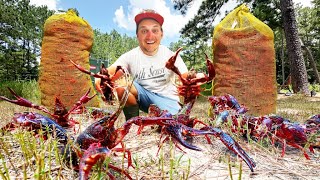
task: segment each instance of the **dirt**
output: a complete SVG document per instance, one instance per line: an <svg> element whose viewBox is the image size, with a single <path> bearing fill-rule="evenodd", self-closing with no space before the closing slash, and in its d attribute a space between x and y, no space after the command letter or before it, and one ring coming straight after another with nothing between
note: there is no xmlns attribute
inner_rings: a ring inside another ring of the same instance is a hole
<svg viewBox="0 0 320 180"><path fill-rule="evenodd" d="M294 94L288 93L279 93L278 95L277 93L277 97L278 101L280 99L284 99L289 98L293 96L294 96ZM305 96L307 97L309 101L320 101L320 93L316 93L316 95L311 97L312 96Z"/></svg>

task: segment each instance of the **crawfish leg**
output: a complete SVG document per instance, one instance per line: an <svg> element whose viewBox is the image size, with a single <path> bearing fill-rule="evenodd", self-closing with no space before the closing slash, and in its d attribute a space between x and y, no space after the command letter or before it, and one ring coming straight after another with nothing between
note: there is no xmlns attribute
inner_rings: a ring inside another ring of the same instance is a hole
<svg viewBox="0 0 320 180"><path fill-rule="evenodd" d="M206 57L206 61L209 75L209 79L211 79L212 80L215 76L216 75L213 63L211 61L208 57L206 53L205 55Z"/></svg>
<svg viewBox="0 0 320 180"><path fill-rule="evenodd" d="M10 131L15 129L16 128L16 124L12 122L10 122L4 126L0 128L1 132L5 131L10 130Z"/></svg>
<svg viewBox="0 0 320 180"><path fill-rule="evenodd" d="M281 157L284 157L285 152L286 148L286 142L284 139L282 142L282 152Z"/></svg>
<svg viewBox="0 0 320 180"><path fill-rule="evenodd" d="M160 141L159 146L157 153L157 156L159 152L165 142L170 140L170 136L166 136L163 140ZM177 142L179 141L177 140L176 139L172 137L173 138L173 142L176 148L177 148L184 153L185 153L187 152L183 151L183 149L179 146Z"/></svg>
<svg viewBox="0 0 320 180"><path fill-rule="evenodd" d="M130 166L134 168L134 166L132 164L131 152L129 150L125 149L123 145L122 144L122 148L113 148L112 151L118 152L122 152L127 153L128 165L128 169Z"/></svg>
<svg viewBox="0 0 320 180"><path fill-rule="evenodd" d="M117 179L113 176L115 175L113 175L109 172L107 172L107 174L109 178L109 180L115 180Z"/></svg>
<svg viewBox="0 0 320 180"><path fill-rule="evenodd" d="M107 166L111 169L113 169L113 170L125 175L128 179L132 180L132 178L127 171L124 170L110 164Z"/></svg>
<svg viewBox="0 0 320 180"><path fill-rule="evenodd" d="M296 148L301 150L302 152L303 150L303 153L306 159L310 160L310 158L305 149L306 148L304 148L301 146L295 143L288 143L288 145L289 145ZM284 150L282 153L282 158L284 155ZM285 147L282 148L285 149Z"/></svg>

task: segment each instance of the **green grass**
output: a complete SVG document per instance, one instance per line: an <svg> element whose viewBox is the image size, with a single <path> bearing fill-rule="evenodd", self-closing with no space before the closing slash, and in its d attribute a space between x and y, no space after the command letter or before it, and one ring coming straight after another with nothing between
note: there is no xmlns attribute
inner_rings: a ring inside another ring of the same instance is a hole
<svg viewBox="0 0 320 180"><path fill-rule="evenodd" d="M56 179L52 175L53 172L57 174L61 174L61 170L66 168L61 160L59 164L51 159L60 159L55 156L60 156L60 152L57 146L52 146L52 144L57 144L56 139L49 136L47 140L35 136L32 132L28 131L18 128L14 132L6 131L2 132L2 135L0 139L1 144L0 153L0 160L2 161L2 165L0 167L0 174L3 179L30 179L30 178L38 180L51 179ZM8 170L10 166L10 171Z"/></svg>
<svg viewBox="0 0 320 180"><path fill-rule="evenodd" d="M320 97L313 98L311 97L307 97L303 95L296 95L288 97L281 99L280 98L277 102L277 114L281 116L297 122L303 122L307 119L312 115L315 115L320 113Z"/></svg>
<svg viewBox="0 0 320 180"><path fill-rule="evenodd" d="M8 88L9 87L15 91L18 95L32 101L33 102L40 102L40 91L39 86L37 81L33 80L29 81L14 81L4 82L0 82L0 95L3 96L10 98L11 99L15 97L9 92Z"/></svg>

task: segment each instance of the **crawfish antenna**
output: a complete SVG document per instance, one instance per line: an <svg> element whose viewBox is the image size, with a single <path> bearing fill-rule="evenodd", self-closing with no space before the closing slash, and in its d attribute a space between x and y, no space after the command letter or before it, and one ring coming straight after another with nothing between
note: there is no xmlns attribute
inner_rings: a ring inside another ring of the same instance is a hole
<svg viewBox="0 0 320 180"><path fill-rule="evenodd" d="M117 111L115 114L115 116L119 116L119 115L121 112L126 103L129 96L129 93L131 88L133 84L133 82L135 78L132 78L131 83L127 85L127 86L120 101L118 110ZM124 72L124 77L126 82L129 82L130 75L126 68L122 68L122 69Z"/></svg>

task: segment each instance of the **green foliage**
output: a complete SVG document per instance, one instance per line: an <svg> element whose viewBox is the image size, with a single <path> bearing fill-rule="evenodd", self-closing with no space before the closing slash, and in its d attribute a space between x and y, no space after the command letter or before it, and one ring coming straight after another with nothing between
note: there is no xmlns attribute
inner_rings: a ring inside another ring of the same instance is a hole
<svg viewBox="0 0 320 180"><path fill-rule="evenodd" d="M303 42L306 47L309 48L312 54L314 60L317 65L318 73L320 70L320 22L319 18L315 18L319 13L320 15L320 1L318 0L318 3L318 5L314 5L316 6L311 8L309 7L305 7L303 8L299 6L297 8L297 19L299 30L299 36ZM310 60L307 54L307 52L304 52L304 56L306 60L306 64L309 82L314 82L316 78L310 62L309 63ZM313 2L316 3L317 1Z"/></svg>
<svg viewBox="0 0 320 180"><path fill-rule="evenodd" d="M227 0L205 0L201 5L197 13L194 17L194 18L189 21L181 30L182 37L190 44L194 44L195 42L202 41L207 42L212 37L212 33L214 28L213 23L215 19L219 14L220 16L220 10L223 5L229 1ZM182 7L183 0L179 0L181 1L173 1L178 5L174 7L181 10L181 11L183 15L184 11L188 6L191 2L190 0L186 0L184 5Z"/></svg>
<svg viewBox="0 0 320 180"><path fill-rule="evenodd" d="M38 77L39 65L37 58L40 54L40 49L43 36L43 26L47 18L52 15L55 11L50 11L46 6L38 7L29 4L29 0L0 0L0 70L0 81L24 80L37 79ZM94 43L91 54L93 59L110 60L110 63L114 62L122 54L138 45L136 38L129 37L126 35L122 35L114 30L109 33L102 33L98 30L94 30ZM79 14L79 13L75 8L74 10Z"/></svg>
<svg viewBox="0 0 320 180"><path fill-rule="evenodd" d="M282 27L282 20L280 12L279 1L277 0L250 0L252 3L252 14L260 20L266 24L272 29L275 30ZM244 2L248 1L249 0L244 0Z"/></svg>
<svg viewBox="0 0 320 180"><path fill-rule="evenodd" d="M180 53L181 56L184 61L189 69L193 68L194 69L198 72L200 72L207 73L207 69L206 62L205 54L207 54L210 60L211 59L212 61L212 49L210 45L209 47L206 43L202 41L198 41L195 45L191 45L186 42L179 40L179 41L175 43L171 43L169 48L173 51L176 51L179 47L183 47L183 49Z"/></svg>
<svg viewBox="0 0 320 180"><path fill-rule="evenodd" d="M6 88L9 87L15 91L18 95L27 99L35 103L39 101L40 101L40 90L38 84L38 82L34 80L29 80L31 81L12 81L0 82L0 96L4 96L8 98L12 99L16 98L10 93L10 91Z"/></svg>
<svg viewBox="0 0 320 180"><path fill-rule="evenodd" d="M211 96L212 94L212 83L210 83L212 82L201 85L201 90L202 88L201 95L206 96Z"/></svg>
<svg viewBox="0 0 320 180"><path fill-rule="evenodd" d="M312 84L309 86L309 90L314 90L316 92L320 93L320 84Z"/></svg>
<svg viewBox="0 0 320 180"><path fill-rule="evenodd" d="M36 7L33 5L29 5L30 1L28 0L0 0L0 65L0 81L7 80L37 79L38 73L38 63L36 58L40 53L40 49L43 32L43 25L46 19L53 14L53 11L49 11L46 6Z"/></svg>
<svg viewBox="0 0 320 180"><path fill-rule="evenodd" d="M211 60L212 58L212 52L211 43L213 28L214 28L213 24L214 20L220 13L220 9L223 4L227 2L227 0L220 0L216 1L210 0L205 0L201 5L197 13L194 18L189 21L180 31L181 35L181 40L176 43L171 44L170 47L174 52L178 47L184 47L184 50L181 54L189 69L193 68L199 72L207 72L205 57L204 53L206 53ZM185 14L189 6L192 2L192 0L174 0L174 8L181 11L182 14Z"/></svg>
<svg viewBox="0 0 320 180"><path fill-rule="evenodd" d="M134 37L128 37L127 35L123 35L119 34L116 30L112 30L109 34L107 33L102 33L98 30L94 30L94 42L93 47L91 53L91 57L95 59L108 60L109 60L111 64L124 53L132 49L133 48L138 46L138 42L136 38Z"/></svg>
<svg viewBox="0 0 320 180"><path fill-rule="evenodd" d="M202 45L209 47L210 41L212 37L214 26L213 22L216 18L216 17L222 13L221 8L229 0L220 0L216 1L210 0L205 0L202 4L194 18L189 21L181 30L181 39L180 44L192 50L185 55L190 62L187 67L193 66L194 62L191 60L197 55L192 55L194 51L198 51L199 48L203 48ZM251 13L256 17L268 25L274 31L275 39L276 64L277 70L277 82L281 84L283 80L287 77L290 72L290 65L287 54L286 48L286 44L281 42L285 39L284 36L282 21L280 6L280 0L237 0L238 5L246 2L251 9ZM313 0L314 7L308 8L303 8L300 6L295 7L297 14L297 19L299 27L300 37L311 50L315 60L318 65L318 69L320 69L320 23L319 17L320 11L320 0ZM193 0L174 0L174 8L185 15ZM308 70L309 81L314 82L314 76L313 71ZM282 68L284 69L284 73L282 73ZM308 69L308 62L306 62L307 67ZM284 63L282 65L282 59Z"/></svg>

